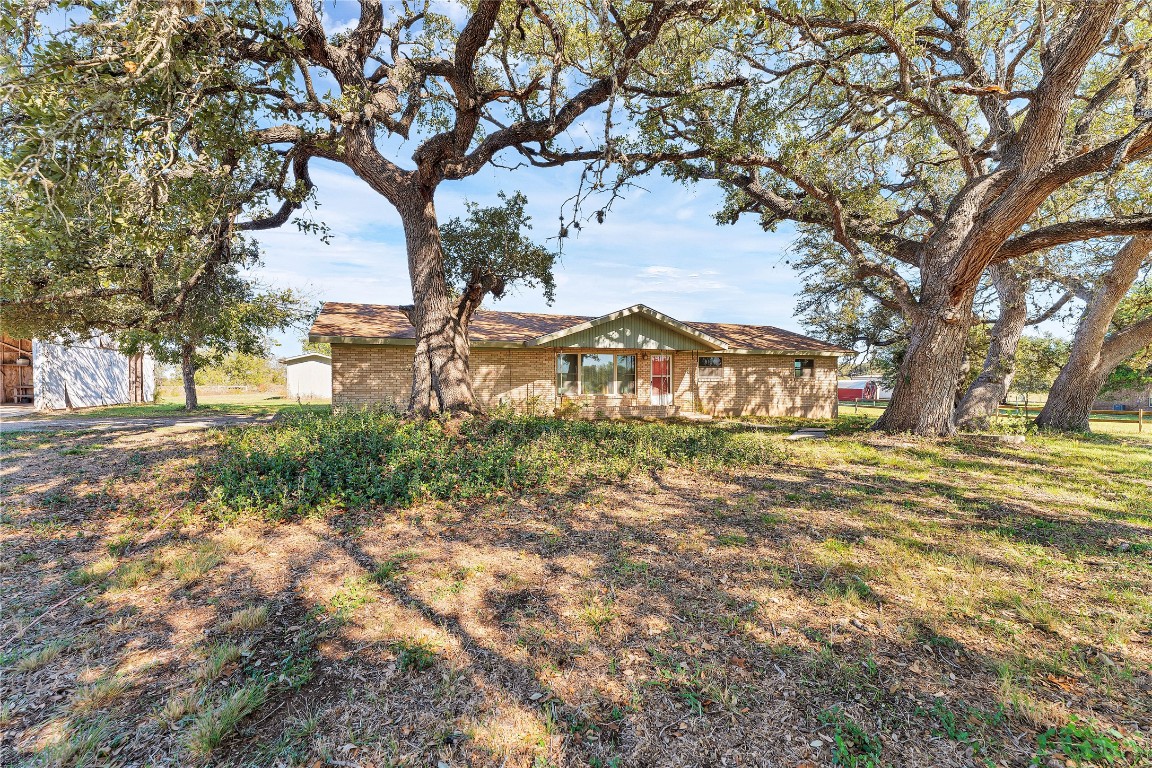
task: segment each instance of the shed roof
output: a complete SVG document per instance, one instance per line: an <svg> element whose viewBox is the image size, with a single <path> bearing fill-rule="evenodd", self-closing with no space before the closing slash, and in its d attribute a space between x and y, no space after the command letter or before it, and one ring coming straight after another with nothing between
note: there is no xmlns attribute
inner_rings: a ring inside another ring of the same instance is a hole
<svg viewBox="0 0 1152 768"><path fill-rule="evenodd" d="M698 340L702 347L723 351L794 352L810 352L824 354L849 354L852 350L772 326L679 321L643 305L635 306L599 317L553 314L507 312L480 310L475 313L469 327L470 342L475 346L519 347L539 345L577 331L630 314L639 313L664 323ZM310 330L309 339L317 342L407 344L414 343L415 330L404 311L399 306L332 302L326 302Z"/></svg>
<svg viewBox="0 0 1152 768"><path fill-rule="evenodd" d="M288 365L309 361L313 361L331 364L331 357L317 352L307 352L285 358L281 358L279 362Z"/></svg>

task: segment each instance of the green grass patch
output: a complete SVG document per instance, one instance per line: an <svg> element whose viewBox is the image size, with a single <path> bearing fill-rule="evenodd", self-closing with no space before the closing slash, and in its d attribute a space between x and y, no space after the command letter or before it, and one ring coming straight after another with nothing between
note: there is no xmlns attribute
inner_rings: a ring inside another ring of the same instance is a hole
<svg viewBox="0 0 1152 768"><path fill-rule="evenodd" d="M33 652L17 657L13 667L19 672L33 672L46 666L56 659L68 646L70 641L63 639L59 639L50 642Z"/></svg>
<svg viewBox="0 0 1152 768"><path fill-rule="evenodd" d="M1048 764L1046 758L1054 753L1059 753L1079 765L1089 766L1118 765L1145 765L1144 760L1152 758L1152 753L1114 728L1099 729L1073 716L1068 723L1058 728L1051 728L1037 735L1037 750L1030 765L1039 766Z"/></svg>
<svg viewBox="0 0 1152 768"><path fill-rule="evenodd" d="M391 644L392 650L397 653L397 667L402 672L422 672L431 668L435 663L437 651L431 644L423 640L415 640L403 639L395 641Z"/></svg>
<svg viewBox="0 0 1152 768"><path fill-rule="evenodd" d="M395 554L378 564L371 574L373 581L382 584L392 581L402 572L406 569L408 562L419 558L419 554L412 551L403 551Z"/></svg>
<svg viewBox="0 0 1152 768"><path fill-rule="evenodd" d="M833 727L831 758L833 765L849 768L880 768L884 765L881 761L882 744L878 738L871 735L838 708L832 708L821 713L818 719L823 723Z"/></svg>
<svg viewBox="0 0 1152 768"><path fill-rule="evenodd" d="M188 728L184 739L189 751L196 755L205 756L217 749L227 738L233 734L241 721L263 704L268 694L264 686L251 683L234 689L225 695L213 706L198 713Z"/></svg>
<svg viewBox="0 0 1152 768"><path fill-rule="evenodd" d="M118 560L113 557L107 557L89 565L77 568L68 572L67 577L68 581L77 586L86 586L103 581L118 566Z"/></svg>
<svg viewBox="0 0 1152 768"><path fill-rule="evenodd" d="M170 561L167 568L171 575L184 587L191 587L203 578L210 571L225 560L212 544L202 544L190 550L180 554Z"/></svg>
<svg viewBox="0 0 1152 768"><path fill-rule="evenodd" d="M274 424L226 432L222 451L201 469L201 481L218 515L255 511L279 519L322 510L378 504L402 508L423 499L457 500L491 498L544 488L556 489L594 479L616 480L638 471L655 471L674 464L704 469L777 463L784 455L777 438L740 428L708 425L614 421L582 421L501 411L487 417L452 421L409 419L385 410L365 410L330 415L292 414Z"/></svg>

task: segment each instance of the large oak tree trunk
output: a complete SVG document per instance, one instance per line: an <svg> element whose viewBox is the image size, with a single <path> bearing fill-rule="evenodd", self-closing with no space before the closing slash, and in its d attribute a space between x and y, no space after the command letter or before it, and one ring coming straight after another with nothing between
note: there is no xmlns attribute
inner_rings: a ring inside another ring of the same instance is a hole
<svg viewBox="0 0 1152 768"><path fill-rule="evenodd" d="M405 232L414 305L410 317L417 333L413 365L413 384L408 408L425 415L436 409L452 413L472 412L476 410L470 376L467 319L460 316L458 303L449 295L437 220L430 192L400 211Z"/></svg>
<svg viewBox="0 0 1152 768"><path fill-rule="evenodd" d="M1068 431L1089 431L1091 407L1112 370L1090 356L1078 356L1074 363L1072 359L1060 371L1047 400L1036 420L1037 426Z"/></svg>
<svg viewBox="0 0 1152 768"><path fill-rule="evenodd" d="M998 299L999 315L990 332L989 348L981 371L968 389L956 410L955 419L957 425L969 428L985 428L1009 392L1014 375L1017 349L1024 328L1028 322L1026 294L1023 283L1010 273L1010 267L995 264L988 269Z"/></svg>
<svg viewBox="0 0 1152 768"><path fill-rule="evenodd" d="M1052 387L1045 405L1036 419L1036 425L1045 428L1072 431L1088 431L1091 406L1098 396L1110 373L1124 360L1152 343L1152 317L1140 321L1108 337L1108 332L1117 308L1135 281L1142 266L1152 252L1152 236L1133 237L1118 252L1109 270L1097 281L1079 322L1068 360L1059 373Z"/></svg>
<svg viewBox="0 0 1152 768"><path fill-rule="evenodd" d="M969 324L971 296L967 308L946 307L936 312L923 311L913 322L908 344L888 407L873 428L896 433L911 433L923 436L947 436L956 432L953 417L957 387L964 358Z"/></svg>
<svg viewBox="0 0 1152 768"><path fill-rule="evenodd" d="M195 345L186 342L181 348L181 370L182 380L185 397L185 409L190 411L198 408L198 399L195 378L196 369L195 360Z"/></svg>

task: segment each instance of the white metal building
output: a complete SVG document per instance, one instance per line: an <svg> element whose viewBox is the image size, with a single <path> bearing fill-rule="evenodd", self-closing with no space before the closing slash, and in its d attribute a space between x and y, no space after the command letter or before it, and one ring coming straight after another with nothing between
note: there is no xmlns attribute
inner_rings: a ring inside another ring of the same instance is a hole
<svg viewBox="0 0 1152 768"><path fill-rule="evenodd" d="M37 410L55 410L153 401L155 394L155 376L154 361L146 355L126 356L106 337L66 340L15 339L4 335L0 345L3 349L3 384L2 401L6 403L32 403Z"/></svg>
<svg viewBox="0 0 1152 768"><path fill-rule="evenodd" d="M305 353L281 360L286 365L286 379L288 398L293 399L307 400L318 399L332 399L332 368L331 357L318 353Z"/></svg>

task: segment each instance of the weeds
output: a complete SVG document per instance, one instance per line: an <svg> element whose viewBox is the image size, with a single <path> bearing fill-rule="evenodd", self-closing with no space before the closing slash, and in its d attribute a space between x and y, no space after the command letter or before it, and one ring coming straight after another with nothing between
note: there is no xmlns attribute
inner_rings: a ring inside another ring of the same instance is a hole
<svg viewBox="0 0 1152 768"><path fill-rule="evenodd" d="M168 565L168 570L175 579L183 586L187 588L198 582L213 568L223 562L223 558L217 551L215 547L209 544L204 544L174 558Z"/></svg>
<svg viewBox="0 0 1152 768"><path fill-rule="evenodd" d="M31 672L41 669L56 659L69 644L68 640L57 640L48 643L36 651L22 657L15 662L14 668L19 672Z"/></svg>
<svg viewBox="0 0 1152 768"><path fill-rule="evenodd" d="M169 727L175 727L180 720L197 711L199 704L199 694L195 691L187 691L182 693L174 694L167 700L157 713L158 719Z"/></svg>
<svg viewBox="0 0 1152 768"><path fill-rule="evenodd" d="M870 735L838 708L832 708L819 714L819 721L834 728L833 737L832 760L833 765L849 768L882 768L881 756L882 746L878 738Z"/></svg>
<svg viewBox="0 0 1152 768"><path fill-rule="evenodd" d="M394 641L390 646L393 651L397 653L397 667L402 672L421 672L430 669L434 664L437 651L428 641L418 640L409 640L405 639Z"/></svg>
<svg viewBox="0 0 1152 768"><path fill-rule="evenodd" d="M598 634L610 623L616 618L616 613L612 606L612 601L592 596L585 601L579 613L580 618L594 631Z"/></svg>
<svg viewBox="0 0 1152 768"><path fill-rule="evenodd" d="M709 469L770 463L781 459L781 448L768 437L754 432L700 425L606 421L573 421L508 411L481 418L452 421L405 419L387 410L368 410L321 416L309 414L292 415L273 425L227 432L222 453L201 471L201 480L218 515L227 516L251 509L279 519L331 508L380 504L403 507L425 498L456 499L487 498L592 479L618 480L636 471L655 470L673 464Z"/></svg>
<svg viewBox="0 0 1152 768"><path fill-rule="evenodd" d="M236 729L240 722L264 703L267 693L263 685L250 683L234 689L219 699L215 705L199 712L189 726L185 738L185 744L193 754L205 756L217 749Z"/></svg>
<svg viewBox="0 0 1152 768"><path fill-rule="evenodd" d="M933 731L934 735L947 737L968 747L976 754L981 755L985 765L993 765L985 755L987 749L980 739L969 731L965 723L968 719L981 721L987 724L998 724L1003 718L1002 710L989 714L970 708L966 712L959 715L942 699L936 698L929 713L920 709L920 714L931 714L940 725L939 730Z"/></svg>
<svg viewBox="0 0 1152 768"><path fill-rule="evenodd" d="M410 551L402 551L390 557L376 566L371 575L374 581L381 584L394 580L406 567L406 563L419 557L418 553Z"/></svg>
<svg viewBox="0 0 1152 768"><path fill-rule="evenodd" d="M86 586L103 581L118 566L118 560L113 557L107 557L89 565L71 570L67 575L69 582L77 586Z"/></svg>
<svg viewBox="0 0 1152 768"><path fill-rule="evenodd" d="M125 562L112 576L109 583L110 590L127 590L135 587L161 572L162 566L151 558L146 558Z"/></svg>
<svg viewBox="0 0 1152 768"><path fill-rule="evenodd" d="M74 694L71 703L71 710L75 713L84 713L106 706L116 699L130 688L130 681L119 675L102 677L91 684L80 689Z"/></svg>
<svg viewBox="0 0 1152 768"><path fill-rule="evenodd" d="M1143 760L1152 757L1152 752L1144 748L1114 728L1099 730L1073 716L1068 723L1058 728L1051 728L1037 735L1037 751L1031 762L1033 766L1047 765L1045 758L1057 752L1079 765L1141 765Z"/></svg>
<svg viewBox="0 0 1152 768"><path fill-rule="evenodd" d="M112 539L107 545L107 549L110 555L114 557L120 557L124 556L135 541L134 537L130 534L121 534Z"/></svg>
<svg viewBox="0 0 1152 768"><path fill-rule="evenodd" d="M244 649L233 643L219 643L209 647L205 662L196 671L193 676L195 681L202 684L212 682L218 679L228 665L238 660L244 654Z"/></svg>
<svg viewBox="0 0 1152 768"><path fill-rule="evenodd" d="M72 766L76 768L101 765L99 754L102 747L111 736L111 727L105 719L97 719L92 721L69 724L65 732L58 740L41 751L39 755L44 765L55 766Z"/></svg>
<svg viewBox="0 0 1152 768"><path fill-rule="evenodd" d="M240 631L252 631L265 625L269 615L269 606L266 604L235 610L228 619L220 625L219 630L224 633Z"/></svg>

